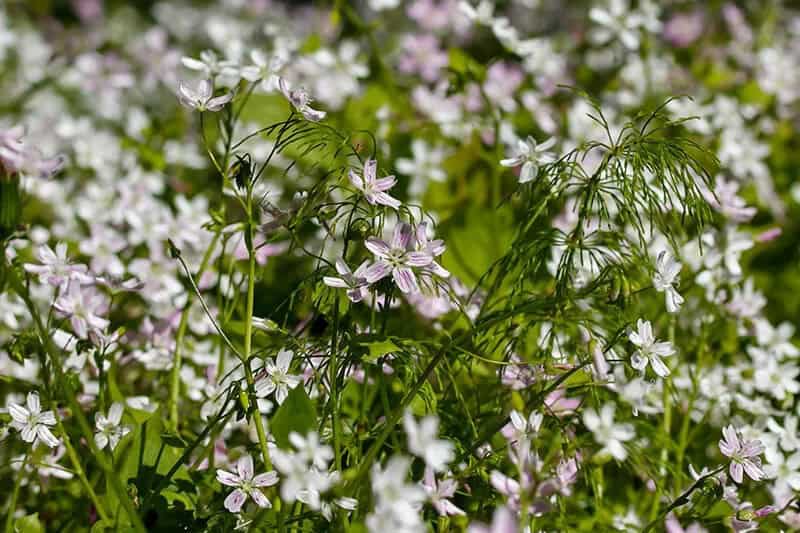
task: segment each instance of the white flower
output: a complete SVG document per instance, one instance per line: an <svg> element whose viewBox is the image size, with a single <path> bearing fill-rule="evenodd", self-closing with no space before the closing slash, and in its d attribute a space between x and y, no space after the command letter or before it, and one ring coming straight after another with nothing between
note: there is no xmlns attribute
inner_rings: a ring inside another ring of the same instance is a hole
<svg viewBox="0 0 800 533"><path fill-rule="evenodd" d="M112 451L116 447L122 437L130 432L130 428L126 426L121 426L120 423L124 408L121 403L116 402L110 407L107 417L101 413L96 414L95 423L97 431L94 438L96 444L99 449L103 449L108 445Z"/></svg>
<svg viewBox="0 0 800 533"><path fill-rule="evenodd" d="M219 482L227 486L236 487L236 489L227 496L224 502L225 509L233 513L238 513L246 501L249 495L260 508L268 508L272 505L259 488L275 485L278 481L278 475L274 470L254 476L253 459L249 454L239 459L236 466L236 474L219 468L216 472L216 477Z"/></svg>
<svg viewBox="0 0 800 533"><path fill-rule="evenodd" d="M800 368L796 365L789 363L780 363L775 357L767 356L756 365L754 376L754 384L756 389L762 392L769 394L779 401L783 401L788 395L793 395L800 392L800 384L796 378L800 372Z"/></svg>
<svg viewBox="0 0 800 533"><path fill-rule="evenodd" d="M48 446L52 448L58 446L59 440L54 436L49 427L56 425L56 420L53 411L48 411L42 412L39 396L37 392L29 392L26 401L27 408L11 402L8 407L9 414L12 418L11 427L19 431L23 441L31 443L41 441Z"/></svg>
<svg viewBox="0 0 800 533"><path fill-rule="evenodd" d="M200 58L197 59L185 56L181 58L181 63L188 69L200 72L203 76L208 77L214 76L218 74L225 68L230 66L230 62L220 61L216 54L210 50L205 50L200 53Z"/></svg>
<svg viewBox="0 0 800 533"><path fill-rule="evenodd" d="M512 410L509 416L510 420L502 429L501 432L506 439L512 443L529 443L532 438L539 430L543 420L543 415L537 411L532 412L527 419L518 411Z"/></svg>
<svg viewBox="0 0 800 533"><path fill-rule="evenodd" d="M263 371L266 374L260 376L255 385L256 393L258 397L265 397L274 392L276 401L278 405L282 404L288 395L289 391L298 385L301 381L301 377L296 375L289 374L289 370L294 353L288 350L281 349L274 361L270 358L265 361Z"/></svg>
<svg viewBox="0 0 800 533"><path fill-rule="evenodd" d="M47 244L42 244L37 251L37 255L42 265L30 264L25 264L24 269L28 272L37 274L41 280L46 282L55 287L65 288L72 279L84 284L89 283L93 280L87 273L87 266L80 264L72 264L67 255L67 244L59 241L54 252Z"/></svg>
<svg viewBox="0 0 800 533"><path fill-rule="evenodd" d="M325 118L326 112L314 109L309 106L312 100L306 91L302 88L292 90L284 78L278 78L278 86L280 90L285 97L298 112L307 120L314 122L319 122Z"/></svg>
<svg viewBox="0 0 800 533"><path fill-rule="evenodd" d="M800 452L796 452L788 457L779 451L773 448L767 447L764 452L765 457L768 463L763 468L766 478L775 480L776 488L780 488L784 490L778 492L788 492L800 490ZM786 490L787 486L790 490Z"/></svg>
<svg viewBox="0 0 800 533"><path fill-rule="evenodd" d="M432 147L425 141L421 139L414 139L411 144L411 150L413 158L398 158L394 164L399 172L411 178L408 191L410 196L418 197L424 193L429 181L440 182L446 181L447 176L441 166L446 156L445 148L439 147Z"/></svg>
<svg viewBox="0 0 800 533"><path fill-rule="evenodd" d="M659 292L665 292L666 306L668 312L673 313L677 312L684 301L682 297L675 288L674 284L682 267L681 263L676 260L667 250L663 250L657 255L656 268L653 278L653 286Z"/></svg>
<svg viewBox="0 0 800 533"><path fill-rule="evenodd" d="M556 139L551 137L539 145L533 137L529 136L526 140L519 139L517 142L517 154L513 157L501 160L500 164L505 167L516 167L522 165L519 178L519 183L524 183L532 181L536 178L540 165L555 162L555 155L547 150L555 145Z"/></svg>
<svg viewBox="0 0 800 533"><path fill-rule="evenodd" d="M629 336L630 341L639 348L631 358L631 364L634 368L643 372L649 363L655 373L660 377L664 377L670 374L670 371L661 358L671 356L675 351L671 343L667 342L656 342L652 331L652 327L649 321L639 319L637 322L637 331L631 332Z"/></svg>
<svg viewBox="0 0 800 533"><path fill-rule="evenodd" d="M330 446L321 443L317 432L310 432L304 437L295 432L291 432L288 439L297 452L286 451L276 448L272 451L273 461L277 470L282 474L281 497L285 502L293 502L298 499L313 509L318 510L322 508L321 494L329 490L338 480L338 473L327 474L329 464L333 456L333 451Z"/></svg>
<svg viewBox="0 0 800 533"><path fill-rule="evenodd" d="M369 0L369 4L370 8L376 11L386 10L395 8L400 5L400 0Z"/></svg>
<svg viewBox="0 0 800 533"><path fill-rule="evenodd" d="M722 429L723 437L719 442L719 448L723 455L731 459L729 470L731 478L737 483L742 483L744 473L756 482L764 477L764 472L761 467L761 460L759 456L764 452L764 447L759 440L745 440L741 433L735 429L733 425L728 425Z"/></svg>
<svg viewBox="0 0 800 533"><path fill-rule="evenodd" d="M201 112L205 111L216 112L221 110L233 97L233 93L227 93L217 97L213 97L213 87L210 80L204 79L199 82L196 88L192 88L181 81L178 88L180 102L187 107L197 110Z"/></svg>
<svg viewBox="0 0 800 533"><path fill-rule="evenodd" d="M283 68L286 63L286 59L279 55L268 56L259 50L252 50L250 56L253 65L242 68L241 73L242 77L251 82L259 82L259 88L265 92L273 92L279 87L278 82L279 78L278 74Z"/></svg>
<svg viewBox="0 0 800 533"><path fill-rule="evenodd" d="M494 2L487 0L481 0L478 5L473 7L472 4L463 0L458 5L460 11L468 18L478 24L489 26L494 22Z"/></svg>
<svg viewBox="0 0 800 533"><path fill-rule="evenodd" d="M770 417L767 421L767 427L776 435L780 447L785 451L792 451L800 449L800 435L798 432L798 417L793 415L786 415L782 423L778 423L774 418Z"/></svg>
<svg viewBox="0 0 800 533"><path fill-rule="evenodd" d="M375 496L375 504L373 512L367 516L366 522L369 531L382 531L413 532L426 530L420 516L420 507L425 498L425 492L419 484L406 482L406 478L411 462L409 458L401 456L394 456L389 459L384 470L377 464L373 465L371 474L372 490Z"/></svg>
<svg viewBox="0 0 800 533"><path fill-rule="evenodd" d="M604 446L598 453L602 454L608 453L616 459L622 461L627 457L627 451L622 443L634 439L635 433L632 425L627 423L615 424L614 419L615 406L611 402L602 406L599 415L593 408L587 408L583 414L583 421L585 425L593 434L596 441Z"/></svg>
<svg viewBox="0 0 800 533"><path fill-rule="evenodd" d="M439 420L435 415L426 416L418 424L410 411L405 411L403 423L408 439L408 446L411 453L423 459L427 466L438 472L446 471L447 464L453 460L454 456L453 444L449 441L437 439Z"/></svg>

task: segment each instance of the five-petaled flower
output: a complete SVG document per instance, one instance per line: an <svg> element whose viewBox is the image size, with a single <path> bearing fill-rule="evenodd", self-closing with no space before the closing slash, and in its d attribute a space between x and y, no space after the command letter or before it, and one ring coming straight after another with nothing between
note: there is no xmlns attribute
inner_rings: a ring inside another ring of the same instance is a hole
<svg viewBox="0 0 800 533"><path fill-rule="evenodd" d="M10 403L8 409L10 415L12 419L11 427L19 431L22 438L25 442L33 443L40 441L52 448L58 446L59 440L54 436L49 427L56 425L56 419L53 411L41 411L41 407L40 398L37 392L29 392L27 396L26 407L14 403Z"/></svg>
<svg viewBox="0 0 800 533"><path fill-rule="evenodd" d="M278 86L281 92L284 96L299 113L307 120L314 122L319 122L325 118L326 112L311 108L310 104L313 100L303 88L291 89L285 79L279 77L278 82Z"/></svg>
<svg viewBox="0 0 800 533"><path fill-rule="evenodd" d="M265 362L263 368L263 373L260 373L255 384L255 388L257 396L263 398L274 392L276 401L280 406L286 398L290 390L297 386L301 381L301 376L289 374L290 365L294 355L292 351L281 349L277 355L275 360L268 358Z"/></svg>
<svg viewBox="0 0 800 533"><path fill-rule="evenodd" d="M406 411L403 420L403 425L407 435L409 451L424 460L427 466L438 472L443 472L454 457L454 445L447 440L438 439L438 431L439 421L436 416L430 415L422 418L418 423L410 411Z"/></svg>
<svg viewBox="0 0 800 533"><path fill-rule="evenodd" d="M614 423L615 405L611 403L607 403L601 408L599 413L591 408L587 408L583 414L583 421L585 425L593 434L595 439L598 443L603 444L603 448L598 453L602 454L607 453L616 459L622 461L627 457L627 451L622 443L630 440L636 435L632 425L627 423Z"/></svg>
<svg viewBox="0 0 800 533"><path fill-rule="evenodd" d="M424 473L422 485L432 505L440 516L457 515L465 515L466 513L449 500L455 495L458 484L456 480L451 477L447 477L437 482L435 475L435 471L430 467L426 467Z"/></svg>
<svg viewBox="0 0 800 533"><path fill-rule="evenodd" d="M401 205L400 201L385 192L391 189L397 181L394 175L381 178L377 178L377 161L373 159L369 159L364 163L361 177L352 168L349 172L349 178L354 187L363 193L369 203L388 206L396 209Z"/></svg>
<svg viewBox="0 0 800 533"><path fill-rule="evenodd" d="M670 374L670 371L661 358L670 356L674 354L674 348L670 342L657 342L653 335L651 323L645 320L639 319L637 322L637 331L630 332L629 337L630 341L639 348L631 357L631 364L634 368L643 372L649 363L655 373L659 376L664 377Z"/></svg>
<svg viewBox="0 0 800 533"><path fill-rule="evenodd" d="M402 292L407 293L417 292L419 288L415 274L412 268L417 267L428 267L434 259L428 251L409 251L413 230L410 224L400 222L395 228L390 243L374 237L369 237L364 244L376 257L376 262L367 269L365 274L368 282L373 283L391 274L395 282Z"/></svg>
<svg viewBox="0 0 800 533"><path fill-rule="evenodd" d="M338 258L335 263L335 267L340 276L339 277L327 276L323 277L323 282L330 287L347 289L347 295L350 300L355 303L362 301L366 295L369 284L366 277L366 271L369 265L369 261L364 261L353 273L343 259Z"/></svg>
<svg viewBox="0 0 800 533"><path fill-rule="evenodd" d="M106 305L103 295L90 287L83 287L74 282L69 284L67 291L58 298L54 304L55 310L65 317L69 317L73 330L78 337L85 339L91 329L101 331L105 330L109 323L107 319L102 318L97 314L105 311Z"/></svg>
<svg viewBox="0 0 800 533"><path fill-rule="evenodd" d="M761 463L760 454L764 452L764 447L760 440L745 440L731 424L722 429L723 437L719 442L719 447L722 454L731 459L729 470L732 479L737 483L742 483L744 473L756 482L764 478L765 474L761 467Z"/></svg>
<svg viewBox="0 0 800 533"><path fill-rule="evenodd" d="M233 97L233 93L228 93L215 97L213 95L213 86L210 80L202 79L194 89L182 82L179 85L179 98L182 104L190 108L195 109L201 112L205 111L216 112L221 110Z"/></svg>
<svg viewBox="0 0 800 533"><path fill-rule="evenodd" d="M272 505L259 488L275 485L278 481L278 475L274 470L254 476L253 460L250 455L246 455L239 459L236 465L236 473L219 469L215 472L217 480L224 485L237 488L224 499L224 505L227 510L233 513L239 512L249 496L260 508L268 508Z"/></svg>
<svg viewBox="0 0 800 533"><path fill-rule="evenodd" d="M554 153L547 151L556 144L555 138L550 138L539 145L533 137L529 136L525 140L519 139L517 143L517 152L513 157L501 160L500 165L507 167L513 167L522 166L519 177L519 182L524 183L529 182L535 179L541 165L551 163L555 160Z"/></svg>
<svg viewBox="0 0 800 533"><path fill-rule="evenodd" d="M130 428L120 424L124 408L122 403L116 402L109 409L107 416L101 413L97 414L95 420L96 432L94 437L95 443L100 450L108 446L112 451L123 437L130 432Z"/></svg>
<svg viewBox="0 0 800 533"><path fill-rule="evenodd" d="M63 242L59 242L56 246L55 251L46 244L40 246L37 253L41 265L33 264L25 264L24 269L28 272L38 275L41 280L55 287L59 287L64 288L72 279L85 284L94 281L87 273L87 269L86 265L78 264L72 264L67 255L67 244Z"/></svg>

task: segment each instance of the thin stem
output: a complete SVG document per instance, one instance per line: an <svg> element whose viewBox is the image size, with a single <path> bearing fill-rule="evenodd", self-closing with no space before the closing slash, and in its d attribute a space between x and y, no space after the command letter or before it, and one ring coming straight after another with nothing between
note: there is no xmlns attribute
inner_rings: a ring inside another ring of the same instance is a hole
<svg viewBox="0 0 800 533"><path fill-rule="evenodd" d="M256 254L253 248L253 239L254 235L252 222L253 218L252 205L252 183L248 188L248 224L246 230L248 234L246 240L249 258L247 299L244 321L244 345L242 357L242 361L248 386L248 392L255 425L264 464L267 470L272 470L266 437L254 387L255 382L250 365L250 360L252 349L252 325L254 302Z"/></svg>
<svg viewBox="0 0 800 533"><path fill-rule="evenodd" d="M104 507L100 502L92 486L88 480L82 467L78 456L62 423L60 418L56 416L56 424L60 432L63 436L64 443L67 453L77 475L87 492L101 519L105 522L110 522L110 519ZM55 411L57 406L51 404L51 408Z"/></svg>
<svg viewBox="0 0 800 533"><path fill-rule="evenodd" d="M194 294L190 292L187 297L187 301L184 307L181 317L175 341L175 353L171 377L169 403L170 425L173 430L177 430L178 426L178 399L180 387L180 372L182 361L182 354L181 350L188 323L189 312L193 303L193 298ZM207 267L221 235L222 228L220 226L216 231L212 240L205 253L197 273L197 277L201 278Z"/></svg>
<svg viewBox="0 0 800 533"><path fill-rule="evenodd" d="M649 532L673 510L689 502L689 496L703 484L706 480L715 476L725 469L725 465L722 465L713 471L705 475L700 477L683 493L679 497L672 501L668 507L658 515L659 516L650 522L643 531L643 533Z"/></svg>
<svg viewBox="0 0 800 533"><path fill-rule="evenodd" d="M443 346L430 362L401 403L386 420L384 428L368 450L361 462L361 466L351 483L351 487L357 487L359 482L368 472L376 456L383 444L392 432L394 428L401 418L405 410L428 379L436 367L448 352L447 348Z"/></svg>
<svg viewBox="0 0 800 533"><path fill-rule="evenodd" d="M334 305L334 326L331 341L331 349L329 363L330 399L332 407L332 432L334 447L334 452L335 462L337 470L341 471L341 454L339 428L338 384L338 373L337 364L339 317L339 302L338 297Z"/></svg>
<svg viewBox="0 0 800 533"><path fill-rule="evenodd" d="M9 504L5 528L5 533L14 533L14 516L22 479L25 474L25 470L30 456L26 454L22 465L18 473Z"/></svg>
<svg viewBox="0 0 800 533"><path fill-rule="evenodd" d="M54 346L52 339L44 325L38 309L32 300L27 288L15 274L13 270L8 270L8 282L25 304L33 320L40 338L40 342L51 361L51 366L55 371L58 388L62 391L74 417L91 452L103 470L113 489L121 505L130 519L133 529L142 533L146 531L131 499L121 482L115 471L94 443L93 432L77 400L77 395L73 389L71 383L64 376L63 364L58 348Z"/></svg>

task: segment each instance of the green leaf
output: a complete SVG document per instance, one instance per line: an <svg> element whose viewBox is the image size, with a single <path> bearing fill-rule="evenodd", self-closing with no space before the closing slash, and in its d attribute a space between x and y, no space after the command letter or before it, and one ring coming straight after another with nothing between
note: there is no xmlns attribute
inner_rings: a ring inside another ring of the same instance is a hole
<svg viewBox="0 0 800 533"><path fill-rule="evenodd" d="M16 520L14 526L14 531L20 533L40 533L44 532L44 529L38 518L38 513L34 513L23 517Z"/></svg>
<svg viewBox="0 0 800 533"><path fill-rule="evenodd" d="M288 436L292 432L296 432L302 435L306 434L315 427L317 422L316 413L314 405L308 397L302 385L298 385L290 391L286 399L276 412L270 422L270 429L279 447L285 448L289 446Z"/></svg>
<svg viewBox="0 0 800 533"><path fill-rule="evenodd" d="M362 343L360 344L369 350L369 354L365 359L369 361L373 361L388 354L400 351L400 349L393 341L386 339L388 340L366 343Z"/></svg>
<svg viewBox="0 0 800 533"><path fill-rule="evenodd" d="M183 448L188 447L186 443L179 435L172 433L168 432L161 433L161 440L169 446L176 448Z"/></svg>
<svg viewBox="0 0 800 533"><path fill-rule="evenodd" d="M513 242L514 234L514 223L512 214L506 209L488 210L476 207L468 210L463 216L463 220L453 220L450 224L445 238L449 248L443 257L443 266L460 279L474 283L492 264L495 260L501 257Z"/></svg>

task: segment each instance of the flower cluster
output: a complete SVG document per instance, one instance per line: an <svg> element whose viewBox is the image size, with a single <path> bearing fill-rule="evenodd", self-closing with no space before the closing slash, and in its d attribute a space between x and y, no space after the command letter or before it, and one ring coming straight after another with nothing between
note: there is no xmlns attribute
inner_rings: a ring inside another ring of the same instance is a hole
<svg viewBox="0 0 800 533"><path fill-rule="evenodd" d="M0 460L5 466L6 530L232 531L236 530L485 531L734 531L800 529L800 463L797 305L800 187L793 178L800 161L793 134L800 119L800 15L791 2L709 3L602 0L589 4L548 0L381 0L317 3L257 0L127 2L75 1L0 5L0 362Z"/></svg>

